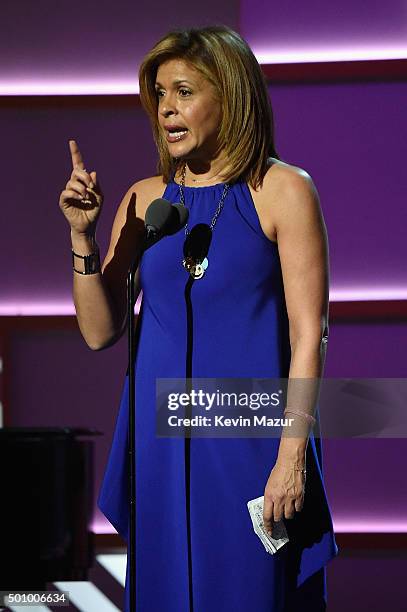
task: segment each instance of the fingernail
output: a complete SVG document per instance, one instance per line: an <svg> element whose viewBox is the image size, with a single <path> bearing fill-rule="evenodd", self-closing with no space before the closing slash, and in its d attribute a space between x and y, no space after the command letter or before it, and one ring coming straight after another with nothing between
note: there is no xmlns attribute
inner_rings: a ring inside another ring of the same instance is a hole
<svg viewBox="0 0 407 612"><path fill-rule="evenodd" d="M94 183L92 181L89 183L89 186L92 190L94 187Z"/></svg>

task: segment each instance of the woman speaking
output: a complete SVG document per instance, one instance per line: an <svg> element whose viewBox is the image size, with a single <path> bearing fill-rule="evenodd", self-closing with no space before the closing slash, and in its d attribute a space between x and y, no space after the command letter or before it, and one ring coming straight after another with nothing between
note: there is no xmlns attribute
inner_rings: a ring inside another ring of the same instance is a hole
<svg viewBox="0 0 407 612"><path fill-rule="evenodd" d="M150 119L159 156L158 175L134 183L123 197L113 223L110 245L101 267L95 233L104 198L95 171L87 171L76 141L69 141L73 171L60 197L60 207L70 225L73 255L73 294L80 329L88 346L97 351L115 344L126 328L126 275L131 262L137 257L136 288L143 296L138 325L136 364L136 543L136 605L143 612L318 612L326 607L325 564L338 553L323 481L320 439L315 438L311 426L319 417L299 400L286 406L303 435L260 438L196 438L186 439L156 437L156 378L185 378L185 352L189 351L192 378L279 378L317 380L322 376L328 332L328 299L329 269L326 231L317 192L310 175L300 168L281 161L274 147L273 117L265 81L259 65L247 44L237 33L223 26L170 32L145 57L139 72L141 102ZM105 515L123 537L129 539L128 486L127 482L128 382L126 377L110 455L98 502ZM142 252L145 211L156 197L184 205L190 211L187 227ZM254 532L246 501L264 495L263 528L272 535L275 522L283 520L290 540L274 554L267 554ZM185 247L198 225L206 228L209 247L201 256ZM187 322L186 286L194 319ZM126 610L129 602L129 579L126 573ZM189 345L188 324L193 329L193 343Z"/></svg>

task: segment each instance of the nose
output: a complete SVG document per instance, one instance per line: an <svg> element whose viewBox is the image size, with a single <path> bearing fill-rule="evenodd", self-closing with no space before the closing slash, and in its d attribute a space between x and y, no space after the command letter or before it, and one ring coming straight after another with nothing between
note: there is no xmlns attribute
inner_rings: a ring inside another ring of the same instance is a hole
<svg viewBox="0 0 407 612"><path fill-rule="evenodd" d="M167 92L165 97L161 98L159 102L159 112L163 117L167 117L177 113L176 102L173 96Z"/></svg>

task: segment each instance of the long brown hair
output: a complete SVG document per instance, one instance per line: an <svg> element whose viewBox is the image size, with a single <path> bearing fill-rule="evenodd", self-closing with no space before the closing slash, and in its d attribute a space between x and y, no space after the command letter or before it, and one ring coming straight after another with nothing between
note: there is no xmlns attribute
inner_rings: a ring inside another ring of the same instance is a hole
<svg viewBox="0 0 407 612"><path fill-rule="evenodd" d="M236 32L225 26L212 26L197 29L179 30L172 31L162 38L145 57L139 71L140 97L142 105L148 114L152 125L154 139L159 152L158 173L162 174L164 182L168 183L173 172L179 170L182 160L171 157L158 122L158 103L155 82L159 65L170 59L182 59L201 72L206 79L214 86L222 106L222 118L219 135L219 141L226 156L230 170L223 177L225 182L232 182L242 180L251 184L256 189L261 185L268 168L268 157L280 159L274 146L274 125L272 109L263 72L249 46Z"/></svg>

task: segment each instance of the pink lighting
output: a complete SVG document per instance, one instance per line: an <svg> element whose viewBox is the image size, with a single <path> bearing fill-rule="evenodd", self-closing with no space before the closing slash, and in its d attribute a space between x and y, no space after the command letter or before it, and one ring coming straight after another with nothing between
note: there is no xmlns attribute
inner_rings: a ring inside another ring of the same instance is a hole
<svg viewBox="0 0 407 612"><path fill-rule="evenodd" d="M55 77L47 80L30 80L22 77L18 79L0 81L0 96L50 96L61 95L65 96L82 95L119 95L127 94L139 95L139 86L136 78L130 79L124 79L115 81L101 78L97 80L87 80L80 81L72 79L61 79L60 75L55 75Z"/></svg>
<svg viewBox="0 0 407 612"><path fill-rule="evenodd" d="M75 309L72 301L37 301L39 302L32 301L14 300L16 301L0 303L0 317L3 316L71 316L75 315ZM141 293L135 305L135 311L138 315L141 301Z"/></svg>
<svg viewBox="0 0 407 612"><path fill-rule="evenodd" d="M0 316L70 316L75 314L74 306L72 302L65 301L55 302L37 302L23 301L19 301L0 303Z"/></svg>
<svg viewBox="0 0 407 612"><path fill-rule="evenodd" d="M389 47L381 48L377 46L373 47L363 47L357 48L355 45L350 48L324 48L318 49L314 48L294 49L289 48L285 49L271 49L257 48L255 44L251 46L260 64L286 64L332 62L366 61L400 59L407 59L407 46L402 46L393 48Z"/></svg>
<svg viewBox="0 0 407 612"><path fill-rule="evenodd" d="M139 95L139 86L137 78L137 66L133 73L115 80L107 78L102 75L93 79L79 80L73 76L64 77L59 74L40 80L27 77L23 75L9 79L5 78L0 81L0 96L44 96L117 95ZM254 43L252 47L260 64L270 65L277 64L290 64L369 61L407 59L407 47L402 45L392 47L366 46L343 48L278 48L274 49L258 47Z"/></svg>
<svg viewBox="0 0 407 612"><path fill-rule="evenodd" d="M113 527L104 517L104 516L99 513L101 517L94 518L93 522L90 526L90 530L94 533L99 534L106 534L117 533Z"/></svg>
<svg viewBox="0 0 407 612"><path fill-rule="evenodd" d="M363 519L362 517L359 519L351 517L347 518L343 518L333 519L334 529L336 533L407 533L407 520L403 520L396 518L392 520L388 518L374 518L374 517Z"/></svg>
<svg viewBox="0 0 407 612"><path fill-rule="evenodd" d="M384 288L376 287L372 288L368 287L340 288L334 289L330 291L330 302L356 301L368 301L383 300L387 301L396 300L407 300L407 287L398 286L400 287L382 287Z"/></svg>
<svg viewBox="0 0 407 612"><path fill-rule="evenodd" d="M23 299L0 303L0 316L70 316L75 315L74 306L72 302L67 300L43 301L25 301ZM378 301L407 300L407 288L399 287L392 288L353 288L333 289L330 293L330 302L349 302ZM136 314L139 310L140 302L136 302Z"/></svg>
<svg viewBox="0 0 407 612"><path fill-rule="evenodd" d="M339 518L333 521L335 533L407 533L407 520L403 520L395 518L394 520L374 518L359 519L358 518ZM97 534L112 534L117 533L110 523L102 517L94 520L91 526L91 530Z"/></svg>

